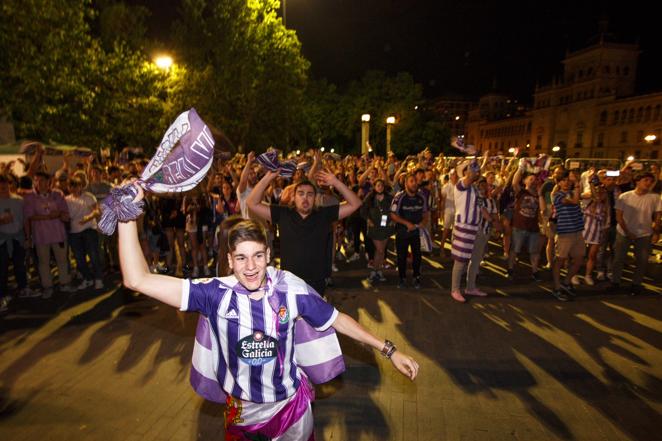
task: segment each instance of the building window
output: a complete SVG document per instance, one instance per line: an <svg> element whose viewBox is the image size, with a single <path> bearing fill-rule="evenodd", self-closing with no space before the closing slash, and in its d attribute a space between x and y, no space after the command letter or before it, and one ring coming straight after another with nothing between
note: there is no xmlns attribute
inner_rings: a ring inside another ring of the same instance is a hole
<svg viewBox="0 0 662 441"><path fill-rule="evenodd" d="M613 116L612 125L616 125L618 123L619 117L619 111L617 110L613 112Z"/></svg>
<svg viewBox="0 0 662 441"><path fill-rule="evenodd" d="M607 121L607 111L602 111L600 114L600 122L599 120L600 125L605 125Z"/></svg>
<svg viewBox="0 0 662 441"><path fill-rule="evenodd" d="M626 65L623 69L623 75L626 76L629 74L629 67L627 66Z"/></svg>
<svg viewBox="0 0 662 441"><path fill-rule="evenodd" d="M621 111L620 122L620 124L625 124L625 123L627 116L627 109L626 111L625 109Z"/></svg>
<svg viewBox="0 0 662 441"><path fill-rule="evenodd" d="M635 111L632 107L629 112L629 116L628 121L630 123L634 122L635 118Z"/></svg>
<svg viewBox="0 0 662 441"><path fill-rule="evenodd" d="M651 113L652 109L651 106L648 106L645 108L644 121L649 121L651 117Z"/></svg>
<svg viewBox="0 0 662 441"><path fill-rule="evenodd" d="M643 118L643 107L639 107L638 111L637 112L637 122L641 122Z"/></svg>
<svg viewBox="0 0 662 441"><path fill-rule="evenodd" d="M576 137L575 149L576 148L581 148L583 143L583 131L578 131Z"/></svg>
<svg viewBox="0 0 662 441"><path fill-rule="evenodd" d="M637 142L639 143L644 142L644 134L643 130L639 130L637 133Z"/></svg>
<svg viewBox="0 0 662 441"><path fill-rule="evenodd" d="M622 131L621 133L620 142L623 143L627 143L628 133L627 131Z"/></svg>
<svg viewBox="0 0 662 441"><path fill-rule="evenodd" d="M604 66L604 72L607 74L611 73L610 72L610 67L611 66L608 65Z"/></svg>
<svg viewBox="0 0 662 441"><path fill-rule="evenodd" d="M658 120L660 118L660 114L661 106L659 103L658 106L657 104L654 111L653 118L654 120Z"/></svg>
<svg viewBox="0 0 662 441"><path fill-rule="evenodd" d="M650 155L651 159L657 159L658 157L658 150L653 150Z"/></svg>
<svg viewBox="0 0 662 441"><path fill-rule="evenodd" d="M597 137L597 147L599 148L603 147L604 143L604 133L599 133Z"/></svg>
<svg viewBox="0 0 662 441"><path fill-rule="evenodd" d="M542 149L542 135L537 135L536 142L536 144L535 149L538 150Z"/></svg>

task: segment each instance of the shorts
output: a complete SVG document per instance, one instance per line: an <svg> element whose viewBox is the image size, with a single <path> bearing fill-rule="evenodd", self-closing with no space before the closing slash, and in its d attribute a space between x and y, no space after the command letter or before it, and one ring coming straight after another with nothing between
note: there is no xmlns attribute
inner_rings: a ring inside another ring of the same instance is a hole
<svg viewBox="0 0 662 441"><path fill-rule="evenodd" d="M528 253L531 255L537 254L538 250L539 243L540 237L540 233L524 230L513 228L512 232L511 241L511 248L510 252L516 254L520 252L524 244L527 243L528 245Z"/></svg>
<svg viewBox="0 0 662 441"><path fill-rule="evenodd" d="M585 242L581 231L579 232L560 234L556 234L556 254L557 258L567 259L569 257L576 259L583 259L585 252Z"/></svg>
<svg viewBox="0 0 662 441"><path fill-rule="evenodd" d="M455 212L453 211L445 210L443 216L443 225L444 229L450 229L454 226L455 218Z"/></svg>

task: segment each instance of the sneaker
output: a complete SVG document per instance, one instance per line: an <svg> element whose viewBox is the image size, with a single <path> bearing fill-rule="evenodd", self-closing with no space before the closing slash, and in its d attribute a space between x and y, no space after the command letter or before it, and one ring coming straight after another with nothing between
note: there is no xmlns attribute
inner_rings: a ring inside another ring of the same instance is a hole
<svg viewBox="0 0 662 441"><path fill-rule="evenodd" d="M421 284L420 277L415 277L414 279L413 286L415 289L419 289L421 288Z"/></svg>
<svg viewBox="0 0 662 441"><path fill-rule="evenodd" d="M332 270L333 272L337 272L339 271L337 266L334 262L332 265Z"/></svg>
<svg viewBox="0 0 662 441"><path fill-rule="evenodd" d="M347 257L347 261L348 263L353 262L360 259L359 253L353 253L348 259Z"/></svg>
<svg viewBox="0 0 662 441"><path fill-rule="evenodd" d="M51 287L49 288L45 288L43 292L42 297L44 299L49 299L52 297L53 293L53 288Z"/></svg>
<svg viewBox="0 0 662 441"><path fill-rule="evenodd" d="M386 282L387 280L385 276L384 276L382 271L378 271L377 273L378 279L380 282Z"/></svg>
<svg viewBox="0 0 662 441"><path fill-rule="evenodd" d="M643 290L643 289L642 285L631 285L629 294L631 295L629 296L634 296L642 294Z"/></svg>
<svg viewBox="0 0 662 441"><path fill-rule="evenodd" d="M514 278L514 269L509 269L508 268L507 273L506 277L510 280L513 280Z"/></svg>
<svg viewBox="0 0 662 441"><path fill-rule="evenodd" d="M606 275L604 271L598 271L596 277L597 280L600 281L605 281L606 279Z"/></svg>
<svg viewBox="0 0 662 441"><path fill-rule="evenodd" d="M460 291L452 291L451 293L451 297L458 302L462 303L466 302L466 300Z"/></svg>
<svg viewBox="0 0 662 441"><path fill-rule="evenodd" d="M31 288L26 287L19 291L18 297L21 298L28 298L41 297L42 295L40 292L29 289Z"/></svg>
<svg viewBox="0 0 662 441"><path fill-rule="evenodd" d="M71 293L75 292L78 288L73 286L70 284L66 284L64 285L60 285L59 290L60 292ZM86 287L92 286L90 285L94 283L91 281L82 281L81 286L87 282L91 283Z"/></svg>
<svg viewBox="0 0 662 441"><path fill-rule="evenodd" d="M543 280L540 277L539 271L535 271L537 272L533 272L531 276L533 281L537 282L541 282Z"/></svg>
<svg viewBox="0 0 662 441"><path fill-rule="evenodd" d="M192 278L198 278L199 276L199 269L196 265L193 269L192 274Z"/></svg>
<svg viewBox="0 0 662 441"><path fill-rule="evenodd" d="M376 271L372 270L374 271L371 271L369 276L368 279L371 283L374 283L378 281L378 277Z"/></svg>
<svg viewBox="0 0 662 441"><path fill-rule="evenodd" d="M470 295L475 296L484 297L488 295L486 292L484 292L477 288L473 288L475 289L469 289L465 290L465 295Z"/></svg>
<svg viewBox="0 0 662 441"><path fill-rule="evenodd" d="M397 285L398 288L401 289L406 287L406 280L404 279L399 279L399 281Z"/></svg>
<svg viewBox="0 0 662 441"><path fill-rule="evenodd" d="M83 280L76 288L75 290L83 290L88 288L93 285L94 285L94 281L90 280ZM61 291L66 292L72 292L67 290L66 291L64 286L60 288Z"/></svg>
<svg viewBox="0 0 662 441"><path fill-rule="evenodd" d="M99 290L104 288L104 285L103 280L99 279L96 279L94 282L94 288L95 290Z"/></svg>
<svg viewBox="0 0 662 441"><path fill-rule="evenodd" d="M0 313L6 312L8 310L8 306L11 300L11 298L7 297L2 297L4 298L0 299Z"/></svg>
<svg viewBox="0 0 662 441"><path fill-rule="evenodd" d="M574 286L576 286L581 284L581 280L579 276L577 275L575 275L571 278L570 283Z"/></svg>
<svg viewBox="0 0 662 441"><path fill-rule="evenodd" d="M368 260L367 267L369 269L374 269L374 264L372 260Z"/></svg>
<svg viewBox="0 0 662 441"><path fill-rule="evenodd" d="M575 297L577 293L575 288L573 284L561 283L561 289L571 296Z"/></svg>
<svg viewBox="0 0 662 441"><path fill-rule="evenodd" d="M571 298L565 294L560 290L558 289L554 289L551 294L558 300L564 302L571 300Z"/></svg>
<svg viewBox="0 0 662 441"><path fill-rule="evenodd" d="M591 286L595 285L595 283L591 275L585 275L584 278L584 283L589 286Z"/></svg>

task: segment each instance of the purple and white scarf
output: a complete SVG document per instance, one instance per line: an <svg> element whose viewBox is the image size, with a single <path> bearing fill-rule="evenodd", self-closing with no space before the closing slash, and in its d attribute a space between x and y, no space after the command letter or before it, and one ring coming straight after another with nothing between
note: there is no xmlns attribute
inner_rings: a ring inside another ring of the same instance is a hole
<svg viewBox="0 0 662 441"><path fill-rule="evenodd" d="M280 162L278 158L278 151L274 149L269 149L268 151L260 155L256 158L257 162L270 172L279 171L279 175L286 178L291 178L297 168L296 162L292 160Z"/></svg>
<svg viewBox="0 0 662 441"><path fill-rule="evenodd" d="M193 108L179 115L166 132L154 156L145 168L137 182L143 189L157 193L167 193L188 191L197 185L204 177L213 163L215 142L208 127ZM113 235L117 222L124 222L136 219L142 212L143 202L133 203L137 191L133 185L112 188L109 195L102 203L102 214L98 225L101 232L107 235Z"/></svg>

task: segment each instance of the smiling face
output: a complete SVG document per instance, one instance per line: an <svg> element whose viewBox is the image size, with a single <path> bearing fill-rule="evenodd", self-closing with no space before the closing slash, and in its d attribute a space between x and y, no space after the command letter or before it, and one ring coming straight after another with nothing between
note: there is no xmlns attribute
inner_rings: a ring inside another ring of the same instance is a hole
<svg viewBox="0 0 662 441"><path fill-rule="evenodd" d="M228 255L229 266L236 278L244 287L250 291L258 290L263 284L265 279L267 265L270 259L270 254L266 244L259 242L248 240L247 241L239 242L234 249Z"/></svg>

